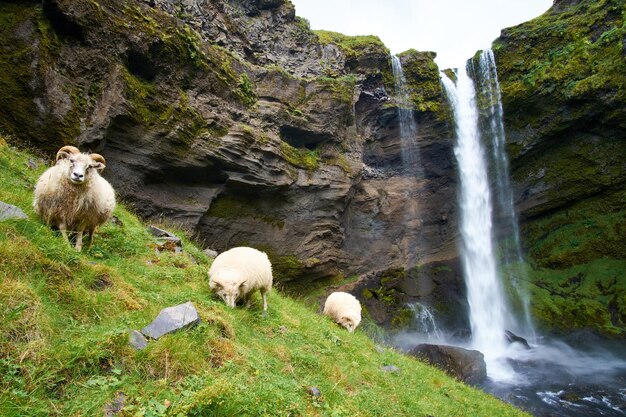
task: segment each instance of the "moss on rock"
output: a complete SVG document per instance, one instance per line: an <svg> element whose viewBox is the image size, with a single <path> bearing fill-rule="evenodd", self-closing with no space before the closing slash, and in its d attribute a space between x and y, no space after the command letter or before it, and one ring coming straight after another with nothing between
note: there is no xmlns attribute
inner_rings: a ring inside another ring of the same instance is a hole
<svg viewBox="0 0 626 417"><path fill-rule="evenodd" d="M599 122L621 124L624 119L626 92L626 68L622 40L626 34L624 18L624 0L597 0L580 3L561 12L552 10L537 18L518 26L504 30L501 37L495 41L493 47L496 56L508 126L522 128L528 125L534 128L531 140L555 130L578 118L597 118ZM568 102L567 109L558 104Z"/></svg>
<svg viewBox="0 0 626 417"><path fill-rule="evenodd" d="M443 115L445 113L442 104L443 93L440 78L439 69L434 60L436 53L425 51L418 51L411 49L398 55L402 63L403 71L406 79L409 97L409 101L414 105L416 110L420 112L430 112Z"/></svg>
<svg viewBox="0 0 626 417"><path fill-rule="evenodd" d="M625 131L626 109L626 65L624 43L626 37L625 0L592 0L564 5L558 4L538 18L512 28L505 29L493 45L502 93L513 180L525 190L520 197L522 213L522 235L532 267L530 275L533 292L533 313L546 329L587 328L606 335L624 335L626 327L620 312L624 309L624 288L618 283L607 294L597 289L610 287L626 256L626 164L623 157L626 153Z"/></svg>
<svg viewBox="0 0 626 417"><path fill-rule="evenodd" d="M373 52L389 55L389 51L382 41L376 36L371 35L361 36L350 36L335 32L323 30L315 30L314 32L322 45L333 44L339 47L344 53L347 59L356 58L365 54L370 54Z"/></svg>

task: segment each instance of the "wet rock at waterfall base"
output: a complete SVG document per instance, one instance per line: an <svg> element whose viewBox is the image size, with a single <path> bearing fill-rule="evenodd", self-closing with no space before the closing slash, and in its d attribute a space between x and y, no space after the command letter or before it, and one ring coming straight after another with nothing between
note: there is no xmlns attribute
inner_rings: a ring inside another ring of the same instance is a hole
<svg viewBox="0 0 626 417"><path fill-rule="evenodd" d="M531 348L526 339L520 336L519 336L508 330L505 330L505 336L509 344L517 343L521 344L525 349L530 350Z"/></svg>
<svg viewBox="0 0 626 417"><path fill-rule="evenodd" d="M179 305L163 309L152 323L145 327L141 331L142 334L153 339L157 339L166 334L171 333L189 326L197 324L200 320L197 311L192 302L188 302Z"/></svg>
<svg viewBox="0 0 626 417"><path fill-rule="evenodd" d="M484 380L487 376L486 369L486 364L484 360L484 356L481 352L448 345L420 344L409 352L409 354L418 358L425 360L431 364L443 370L450 375L464 382L471 384L475 384Z"/></svg>

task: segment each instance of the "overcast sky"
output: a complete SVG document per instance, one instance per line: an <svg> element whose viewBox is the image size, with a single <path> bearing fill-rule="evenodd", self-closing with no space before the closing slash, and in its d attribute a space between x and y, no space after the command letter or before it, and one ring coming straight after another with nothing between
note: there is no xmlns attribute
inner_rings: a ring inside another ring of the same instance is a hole
<svg viewBox="0 0 626 417"><path fill-rule="evenodd" d="M437 52L437 62L440 68L459 67L478 50L489 47L492 41L498 37L502 28L513 26L531 19L545 12L552 4L552 0L291 0L296 8L296 14L310 21L312 29L324 29L343 33L347 35L378 35L394 55L411 48L423 51L428 50Z"/></svg>

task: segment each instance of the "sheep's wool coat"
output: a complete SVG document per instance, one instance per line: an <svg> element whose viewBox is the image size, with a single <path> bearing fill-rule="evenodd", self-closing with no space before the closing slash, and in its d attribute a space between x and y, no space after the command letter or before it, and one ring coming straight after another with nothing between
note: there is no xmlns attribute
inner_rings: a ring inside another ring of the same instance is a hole
<svg viewBox="0 0 626 417"><path fill-rule="evenodd" d="M68 164L64 161L44 172L39 179L35 188L35 197L33 203L34 209L44 220L48 224L57 226L61 223L65 223L67 230L93 230L99 225L107 221L116 206L114 191L110 184L96 172L92 172L83 184L74 184L67 178Z"/></svg>
<svg viewBox="0 0 626 417"><path fill-rule="evenodd" d="M361 303L352 295L345 292L334 292L329 295L325 302L323 313L328 316L336 322L340 323L341 317L348 317L352 319L355 329L361 321Z"/></svg>
<svg viewBox="0 0 626 417"><path fill-rule="evenodd" d="M270 291L273 283L272 269L270 261L265 253L253 248L245 247L236 247L222 253L215 258L208 272L210 287L214 289L216 281L225 286L239 283L245 280L245 289L242 295L247 295L258 289L264 294Z"/></svg>

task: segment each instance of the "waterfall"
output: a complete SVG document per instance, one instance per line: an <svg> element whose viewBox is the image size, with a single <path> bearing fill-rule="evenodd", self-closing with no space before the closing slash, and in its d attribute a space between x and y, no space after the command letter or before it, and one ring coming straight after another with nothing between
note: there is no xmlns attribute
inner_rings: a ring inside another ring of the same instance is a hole
<svg viewBox="0 0 626 417"><path fill-rule="evenodd" d="M437 341L439 342L444 339L442 333L437 325L433 314L428 307L419 303L414 303L406 305L413 312L413 324L414 330L426 335L429 341Z"/></svg>
<svg viewBox="0 0 626 417"><path fill-rule="evenodd" d="M508 312L504 295L498 275L493 247L492 214L491 195L489 185L485 154L481 144L479 125L479 118L474 83L465 70L459 70L456 85L443 73L442 82L454 114L457 141L454 150L459 169L461 186L460 201L461 210L460 223L462 239L462 259L466 283L472 335L472 347L482 352L485 356L489 376L498 379L508 378L512 372L500 359L505 356L506 344L504 333L507 326L513 321Z"/></svg>
<svg viewBox="0 0 626 417"><path fill-rule="evenodd" d="M495 186L494 194L501 227L507 231L507 235L503 240L503 254L502 259L505 265L509 266L508 272L516 275L511 280L521 304L524 322L521 331L534 339L534 332L530 312L528 288L528 276L523 259L521 247L518 218L514 206L513 194L510 179L509 164L506 149L506 139L503 118L501 95L494 55L490 48L481 53L478 62L478 70L476 77L479 92L484 96L485 124L485 133L490 136L492 147L492 162L494 170ZM515 270L511 269L511 264L516 265Z"/></svg>
<svg viewBox="0 0 626 417"><path fill-rule="evenodd" d="M417 142L417 126L414 117L406 80L399 57L392 55L391 58L396 92L395 96L398 101L398 105L397 109L398 113L401 144L401 151L403 168L409 172L418 173L421 167L419 150Z"/></svg>
<svg viewBox="0 0 626 417"><path fill-rule="evenodd" d="M392 55L391 58L395 89L395 100L397 104L397 108L400 143L401 163L400 167L406 184L405 192L404 221L407 231L403 243L406 247L406 259L405 268L410 268L418 264L420 255L419 249L423 243L421 236L421 214L417 196L420 191L420 181L423 177L417 125L414 116L413 104L410 100L408 84L399 57Z"/></svg>

